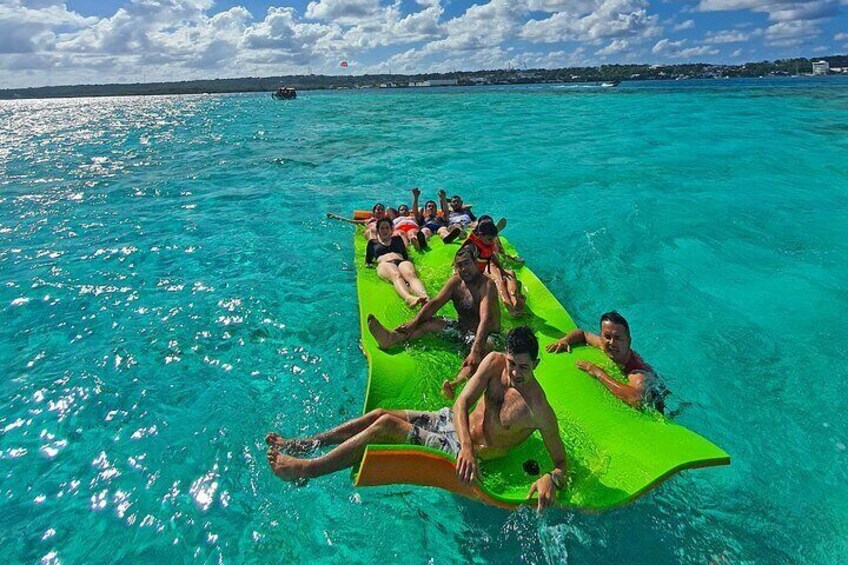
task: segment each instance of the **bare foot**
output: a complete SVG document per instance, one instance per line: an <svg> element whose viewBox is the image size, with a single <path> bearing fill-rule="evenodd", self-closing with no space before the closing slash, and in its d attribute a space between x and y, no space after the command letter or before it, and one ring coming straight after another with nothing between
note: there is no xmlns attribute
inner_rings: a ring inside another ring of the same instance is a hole
<svg viewBox="0 0 848 565"><path fill-rule="evenodd" d="M453 226L447 235L443 237L443 242L447 244L452 242L458 238L462 234L463 230L458 226Z"/></svg>
<svg viewBox="0 0 848 565"><path fill-rule="evenodd" d="M449 380L445 380L442 385L442 392L443 396L449 399L453 399L455 396L455 392L453 384Z"/></svg>
<svg viewBox="0 0 848 565"><path fill-rule="evenodd" d="M282 480L293 482L302 480L306 478L304 461L282 454L273 448L269 448L267 452L267 459L270 466L275 475Z"/></svg>
<svg viewBox="0 0 848 565"><path fill-rule="evenodd" d="M374 315L370 314L367 319L367 323L369 330L377 342L380 349L387 349L397 344L403 340L403 336L390 331L384 327Z"/></svg>
<svg viewBox="0 0 848 565"><path fill-rule="evenodd" d="M304 455L312 452L320 446L320 442L315 439L290 439L284 438L279 434L271 432L265 438L266 445L275 448L282 453L290 455Z"/></svg>
<svg viewBox="0 0 848 565"><path fill-rule="evenodd" d="M410 308L414 308L418 306L423 306L428 300L428 296L412 296L406 301Z"/></svg>

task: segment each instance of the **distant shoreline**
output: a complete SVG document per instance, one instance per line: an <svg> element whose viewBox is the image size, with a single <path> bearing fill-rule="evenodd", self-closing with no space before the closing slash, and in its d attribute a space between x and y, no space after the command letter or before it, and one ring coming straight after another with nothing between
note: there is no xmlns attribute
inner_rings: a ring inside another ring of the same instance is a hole
<svg viewBox="0 0 848 565"><path fill-rule="evenodd" d="M740 65L715 65L702 63L678 65L604 65L597 67L585 67L550 69L514 69L408 75L397 74L349 75L302 75L148 83L58 86L0 90L0 100L93 97L267 92L269 95L281 85L291 86L299 90L325 90L379 88L419 88L431 86L467 86L530 84L569 84L615 82L638 80L662 80L807 76L812 74L814 61L827 61L833 74L848 76L848 55L835 55L809 59L805 58L747 63Z"/></svg>

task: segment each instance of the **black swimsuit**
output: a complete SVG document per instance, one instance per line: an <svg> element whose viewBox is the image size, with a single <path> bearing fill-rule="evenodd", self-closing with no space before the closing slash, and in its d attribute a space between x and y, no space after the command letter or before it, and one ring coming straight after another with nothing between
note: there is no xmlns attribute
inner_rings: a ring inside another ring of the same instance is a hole
<svg viewBox="0 0 848 565"><path fill-rule="evenodd" d="M379 239L370 240L367 245L366 254L366 264L371 265L375 260L383 255L390 253L396 253L402 256L404 259L397 259L389 261L397 266L404 261L408 261L409 257L403 239L399 236L393 236L389 245L385 245L379 241Z"/></svg>

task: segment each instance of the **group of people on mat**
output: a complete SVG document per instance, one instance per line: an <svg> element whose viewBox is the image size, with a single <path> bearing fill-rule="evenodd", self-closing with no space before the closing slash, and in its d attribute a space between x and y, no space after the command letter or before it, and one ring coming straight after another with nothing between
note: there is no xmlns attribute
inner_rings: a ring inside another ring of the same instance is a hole
<svg viewBox="0 0 848 565"><path fill-rule="evenodd" d="M497 283L480 269L481 252L470 236L458 247L453 260L454 273L432 299L420 284L421 310L409 321L393 329L386 328L374 315L368 315L367 324L380 349L387 350L414 340L426 334L439 332L449 339L461 341L469 350L456 377L443 383L443 394L455 400L452 406L433 412L376 409L323 433L304 439L289 439L272 432L266 437L268 461L274 473L283 480L294 481L316 477L353 466L360 460L367 445L408 443L436 448L455 457L458 479L468 483L480 478L478 461L504 456L538 429L554 467L533 483L527 497L536 496L539 510L554 503L557 492L568 484L566 452L560 436L556 417L533 373L540 361L538 340L530 326L517 326L502 339L499 291ZM570 353L572 348L585 345L601 349L628 379L626 383L616 380L598 365L580 360L575 365L609 390L613 395L635 408L652 407L663 412L663 393L653 369L632 349L629 323L616 311L601 315L598 335L578 328L546 347L548 354ZM451 199L449 210L444 193L440 192L445 223L444 239L454 241L457 227L480 234L480 226L492 224L483 230L497 238L497 227L489 217L474 218L458 196ZM366 260L375 261L371 242L394 246L392 253L400 257L399 267L408 261L407 238L389 233L390 242L379 233L389 229L382 215L376 221L358 220L372 228ZM456 320L437 316L438 311L450 301L458 312ZM452 223L451 211L463 211L469 221ZM321 456L306 458L324 447L332 447ZM414 190L413 210L417 211L418 190ZM419 291L418 283L408 282L413 293ZM374 216L389 212L374 206ZM431 234L440 232L423 226Z"/></svg>
<svg viewBox="0 0 848 565"><path fill-rule="evenodd" d="M478 247L477 268L493 281L508 313L516 317L523 315L525 300L514 272L503 267L501 257L520 264L522 259L506 254L497 235L505 225L505 219L495 223L491 216L484 215L477 218L458 194L448 199L445 190L439 191L440 210L434 200L428 200L423 208L419 207L420 189L412 189L412 208L405 204L387 208L381 203L374 204L370 217L353 221L333 214L327 216L366 226L363 233L367 240L365 261L367 267L375 267L379 276L392 284L402 299L412 308L425 304L430 299L408 252L409 247L426 252L429 247L428 241L436 234L447 244L462 238L465 245Z"/></svg>

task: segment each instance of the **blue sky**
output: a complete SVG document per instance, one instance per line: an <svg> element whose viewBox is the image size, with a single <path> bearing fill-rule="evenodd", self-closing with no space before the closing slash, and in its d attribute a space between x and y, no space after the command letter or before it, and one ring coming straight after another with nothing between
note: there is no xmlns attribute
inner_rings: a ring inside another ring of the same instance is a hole
<svg viewBox="0 0 848 565"><path fill-rule="evenodd" d="M154 81L312 73L329 74L383 72L404 73L520 67L557 67L625 63L667 64L685 62L733 63L848 52L848 0L477 0L315 0L309 1L211 0L0 0L0 84L6 87L91 83ZM350 63L346 71L338 65L343 59Z"/></svg>

